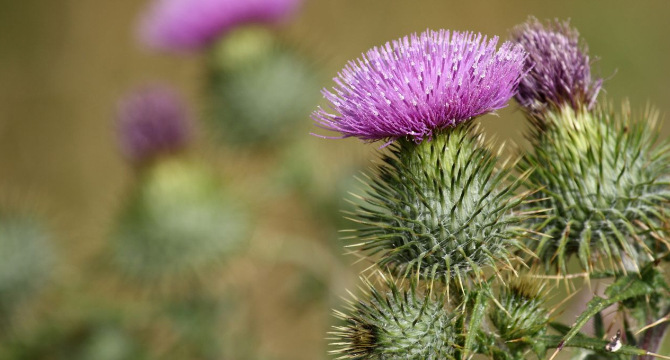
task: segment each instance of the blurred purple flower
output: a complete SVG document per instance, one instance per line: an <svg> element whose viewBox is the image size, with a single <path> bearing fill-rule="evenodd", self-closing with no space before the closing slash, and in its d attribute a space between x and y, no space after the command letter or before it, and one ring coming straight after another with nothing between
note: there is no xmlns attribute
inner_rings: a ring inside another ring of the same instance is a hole
<svg viewBox="0 0 670 360"><path fill-rule="evenodd" d="M332 108L341 115L332 114L320 108L311 115L319 127L342 133L341 138L354 136L367 141L392 140L407 136L418 142L431 138L435 131L457 125L472 118L504 107L513 95L522 74L526 54L520 46L507 42L496 52L497 36L489 40L480 34L469 32L427 31L419 35L415 34L372 49L355 61L350 61L334 80L337 84L332 93L325 88L322 92Z"/></svg>
<svg viewBox="0 0 670 360"><path fill-rule="evenodd" d="M561 22L555 20L544 25L532 16L527 22L514 28L512 35L513 41L522 45L529 55L526 61L526 69L530 69L529 74L522 79L515 99L524 107L531 111L541 111L548 105L559 106L563 104L568 104L577 111L583 106L590 110L595 104L596 99L602 85L602 78L591 78L590 63L586 44L580 44L579 32L570 26L569 21Z"/></svg>
<svg viewBox="0 0 670 360"><path fill-rule="evenodd" d="M302 0L155 0L141 19L140 28L141 41L152 48L171 51L180 51L199 50L209 45L227 32L238 26L250 23L274 23L282 21L294 13Z"/></svg>
<svg viewBox="0 0 670 360"><path fill-rule="evenodd" d="M126 96L120 101L117 115L119 142L122 153L130 161L135 164L145 163L154 159L159 156L179 151L186 147L189 142L191 133L191 122L181 98L176 92L164 86L154 85L136 91Z"/></svg>

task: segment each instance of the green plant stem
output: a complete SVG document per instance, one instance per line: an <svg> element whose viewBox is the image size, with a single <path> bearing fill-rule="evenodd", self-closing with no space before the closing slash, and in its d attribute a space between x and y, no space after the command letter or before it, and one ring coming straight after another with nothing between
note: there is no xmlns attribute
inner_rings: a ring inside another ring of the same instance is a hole
<svg viewBox="0 0 670 360"><path fill-rule="evenodd" d="M662 341L666 334L668 326L668 321L665 321L647 330L644 335L640 340L639 347L648 351L654 353L658 352L659 348L661 347ZM640 360L652 360L653 356L645 355L638 358ZM668 307L665 312L666 316L670 315L670 307Z"/></svg>
<svg viewBox="0 0 670 360"><path fill-rule="evenodd" d="M653 264L649 264L638 274L630 274L620 278L610 285L605 292L607 299L596 296L587 304L587 308L577 319L575 323L570 330L557 345L555 353L550 357L553 358L565 346L569 345L574 346L570 342L575 336L579 334L579 330L584 326L589 319L601 311L612 305L625 300L642 296L648 295L661 290L657 283L660 275Z"/></svg>

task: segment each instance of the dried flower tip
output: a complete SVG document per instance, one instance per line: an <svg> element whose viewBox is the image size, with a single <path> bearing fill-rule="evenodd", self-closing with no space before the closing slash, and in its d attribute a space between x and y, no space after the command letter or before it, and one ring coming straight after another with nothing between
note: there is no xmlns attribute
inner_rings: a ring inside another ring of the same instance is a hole
<svg viewBox="0 0 670 360"><path fill-rule="evenodd" d="M343 137L357 137L365 141L390 140L407 137L419 142L431 138L436 130L453 127L474 117L494 111L505 106L514 93L522 75L525 53L520 46L506 42L496 51L497 37L488 40L483 35L470 32L450 32L446 30L434 31L428 30L418 35L414 34L372 49L355 61L350 61L334 80L337 85L332 92L325 89L322 92L337 115L318 108L311 116L320 127L341 133Z"/></svg>
<svg viewBox="0 0 670 360"><path fill-rule="evenodd" d="M121 100L117 117L120 148L123 154L128 160L135 164L140 164L148 162L160 156L182 150L190 140L191 130L190 119L178 94L170 89L162 86L154 86L141 89L130 94Z"/></svg>
<svg viewBox="0 0 670 360"><path fill-rule="evenodd" d="M172 51L187 51L198 50L208 46L231 30L239 26L252 23L264 23L272 24L284 20L293 14L302 0L155 0L143 17L139 28L141 40L146 45L156 49Z"/></svg>
<svg viewBox="0 0 670 360"><path fill-rule="evenodd" d="M543 24L532 16L527 22L514 28L512 35L513 41L521 45L528 54L525 67L528 73L521 81L515 98L519 104L532 113L541 113L549 106L559 107L564 104L571 106L574 110L579 110L584 107L590 109L595 105L597 96L602 86L602 78L592 78L587 46L580 43L579 32L570 26L569 21L561 22L557 20Z"/></svg>
<svg viewBox="0 0 670 360"><path fill-rule="evenodd" d="M605 346L605 350L609 352L617 352L622 347L621 336L621 330L619 329L615 335L611 338L610 343L609 343Z"/></svg>

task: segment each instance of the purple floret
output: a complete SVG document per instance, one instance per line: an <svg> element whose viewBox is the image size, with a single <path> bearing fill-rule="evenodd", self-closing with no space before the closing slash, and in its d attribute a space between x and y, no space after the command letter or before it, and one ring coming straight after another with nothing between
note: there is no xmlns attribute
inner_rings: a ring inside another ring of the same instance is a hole
<svg viewBox="0 0 670 360"><path fill-rule="evenodd" d="M157 49L171 51L190 51L199 50L206 47L229 31L239 26L252 23L273 24L281 21L293 14L302 0L154 0L150 7L141 20L140 29L141 41L148 46Z"/></svg>
<svg viewBox="0 0 670 360"><path fill-rule="evenodd" d="M337 85L332 92L325 89L321 92L330 103L330 108L340 114L330 113L320 108L311 115L319 127L342 133L340 138L357 137L365 141L392 140L407 136L417 142L432 138L435 131L455 126L475 117L505 107L509 99L513 96L522 74L526 55L520 46L507 42L496 51L497 37L488 40L483 35L470 32L450 32L446 30L434 31L428 30L419 35L415 34L372 49L355 61L350 61L334 80Z"/></svg>
<svg viewBox="0 0 670 360"><path fill-rule="evenodd" d="M512 34L513 41L520 44L529 53L526 63L526 69L531 70L522 80L515 98L519 104L532 112L542 112L548 105L557 106L567 104L577 111L584 107L589 110L595 105L597 96L602 86L602 78L592 79L587 45L580 43L579 32L569 25L569 21L561 22L556 20L545 25L532 16L527 22L516 27Z"/></svg>
<svg viewBox="0 0 670 360"><path fill-rule="evenodd" d="M191 135L191 122L181 98L177 93L167 87L157 86L147 87L129 94L120 101L117 117L117 125L120 147L123 154L129 161L135 164L140 164L148 162L160 156L179 151L188 145Z"/></svg>

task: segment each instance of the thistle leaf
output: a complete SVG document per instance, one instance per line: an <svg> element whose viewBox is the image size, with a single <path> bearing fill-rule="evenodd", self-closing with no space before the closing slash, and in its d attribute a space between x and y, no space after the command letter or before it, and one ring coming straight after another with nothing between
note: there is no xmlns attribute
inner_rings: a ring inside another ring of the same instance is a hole
<svg viewBox="0 0 670 360"><path fill-rule="evenodd" d="M626 300L652 294L664 288L664 286L658 286L664 283L663 276L656 268L653 264L649 264L643 269L641 274L630 274L619 278L606 289L605 294L607 298L596 296L587 304L587 309L583 312L579 316L569 331L556 346L558 352L565 346L573 346L572 340L578 335L581 328L585 325L588 320L608 307L619 302Z"/></svg>

